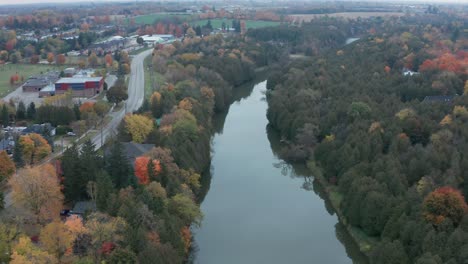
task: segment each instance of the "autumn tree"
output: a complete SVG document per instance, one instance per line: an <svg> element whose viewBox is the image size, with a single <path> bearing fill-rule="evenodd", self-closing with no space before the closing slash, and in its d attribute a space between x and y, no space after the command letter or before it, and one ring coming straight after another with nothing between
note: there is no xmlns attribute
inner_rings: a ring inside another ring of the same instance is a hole
<svg viewBox="0 0 468 264"><path fill-rule="evenodd" d="M0 151L0 182L4 181L4 180L9 178L15 171L15 163L13 162L5 151Z"/></svg>
<svg viewBox="0 0 468 264"><path fill-rule="evenodd" d="M56 57L56 64L59 65L64 65L66 62L66 56L63 54L58 54Z"/></svg>
<svg viewBox="0 0 468 264"><path fill-rule="evenodd" d="M160 118L162 114L163 110L162 108L161 95L159 92L154 92L151 97L151 109L152 113L155 118Z"/></svg>
<svg viewBox="0 0 468 264"><path fill-rule="evenodd" d="M111 54L107 54L105 57L106 66L109 67L111 67L113 63L113 59Z"/></svg>
<svg viewBox="0 0 468 264"><path fill-rule="evenodd" d="M55 55L51 52L50 51L47 55L47 60L49 64L53 64L51 63L54 62L55 58Z"/></svg>
<svg viewBox="0 0 468 264"><path fill-rule="evenodd" d="M178 216L185 225L195 224L200 226L203 215L199 208L192 199L182 194L177 194L169 200L169 211L174 214Z"/></svg>
<svg viewBox="0 0 468 264"><path fill-rule="evenodd" d="M468 212L468 207L462 194L457 190L453 188L449 187L441 187L432 192L424 199L423 208L423 214L426 220L436 225L441 224L447 217L454 222L452 223L458 224L461 220L464 215Z"/></svg>
<svg viewBox="0 0 468 264"><path fill-rule="evenodd" d="M57 259L52 255L45 251L44 251L37 246L33 244L30 238L23 236L19 238L18 243L14 246L13 251L11 258L10 264L23 264L42 263L55 264L59 263Z"/></svg>
<svg viewBox="0 0 468 264"><path fill-rule="evenodd" d="M149 184L151 180L152 181L156 179L155 178L161 171L161 165L159 161L160 160L151 160L150 157L146 156L140 156L135 159L135 174L140 184L145 185Z"/></svg>
<svg viewBox="0 0 468 264"><path fill-rule="evenodd" d="M34 164L40 161L46 157L51 153L51 148L47 141L40 135L35 133L30 134L21 136L18 142L21 147L21 151L23 155L23 160L28 164Z"/></svg>
<svg viewBox="0 0 468 264"><path fill-rule="evenodd" d="M107 91L106 96L109 102L117 104L128 99L128 95L126 86L123 84L118 84L116 85Z"/></svg>
<svg viewBox="0 0 468 264"><path fill-rule="evenodd" d="M52 165L46 163L46 165L29 168L26 168L13 175L8 182L12 189L12 197L14 202L19 205L24 207L32 212L36 216L38 220L53 219L57 217L62 205L63 199L55 169Z"/></svg>
<svg viewBox="0 0 468 264"><path fill-rule="evenodd" d="M153 130L154 124L153 120L145 116L141 115L134 114L130 114L125 116L124 120L125 124L125 128L128 134L130 134L132 138L132 140L138 143L143 143L146 138L150 133Z"/></svg>
<svg viewBox="0 0 468 264"><path fill-rule="evenodd" d="M0 254L0 262L3 263L9 263L13 245L14 241L18 235L19 231L15 226L6 224L7 223L0 223L0 252L4 253L6 254Z"/></svg>
<svg viewBox="0 0 468 264"><path fill-rule="evenodd" d="M93 52L88 58L88 62L90 66L94 68L95 67L98 65L99 61L98 57L97 57L96 53Z"/></svg>
<svg viewBox="0 0 468 264"><path fill-rule="evenodd" d="M76 237L75 236L68 227L67 225L60 221L53 221L41 229L40 235L40 239L41 243L47 251L51 254L55 255L58 260L62 258L68 249L71 248Z"/></svg>

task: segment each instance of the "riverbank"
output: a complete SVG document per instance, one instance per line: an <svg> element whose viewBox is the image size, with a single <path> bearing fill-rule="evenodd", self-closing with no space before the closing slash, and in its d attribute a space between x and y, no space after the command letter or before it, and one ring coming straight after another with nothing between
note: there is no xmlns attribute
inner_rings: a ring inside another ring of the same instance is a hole
<svg viewBox="0 0 468 264"><path fill-rule="evenodd" d="M361 252L368 257L371 250L374 245L378 242L377 238L367 236L363 231L358 228L351 226L347 221L342 212L340 208L340 204L342 200L342 195L337 191L337 187L332 185L328 183L326 179L319 173L319 174L313 176L321 186L323 188L325 197L328 201L337 215L340 221L346 229L348 233L358 247Z"/></svg>

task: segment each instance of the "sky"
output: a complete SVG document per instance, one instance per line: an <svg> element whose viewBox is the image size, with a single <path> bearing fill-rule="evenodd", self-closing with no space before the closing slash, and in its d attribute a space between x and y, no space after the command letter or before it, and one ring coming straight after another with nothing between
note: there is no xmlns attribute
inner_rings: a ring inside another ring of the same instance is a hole
<svg viewBox="0 0 468 264"><path fill-rule="evenodd" d="M115 2L115 0L0 0L0 5L22 4L39 3L52 3L52 2L56 3L79 2L93 2L97 3L101 2ZM430 2L451 3L463 3L468 4L468 0L397 0L394 2ZM369 0L367 1L378 2L390 2L393 0ZM136 1L134 0L129 0L127 1L129 2ZM137 1L143 1L141 0L136 0Z"/></svg>

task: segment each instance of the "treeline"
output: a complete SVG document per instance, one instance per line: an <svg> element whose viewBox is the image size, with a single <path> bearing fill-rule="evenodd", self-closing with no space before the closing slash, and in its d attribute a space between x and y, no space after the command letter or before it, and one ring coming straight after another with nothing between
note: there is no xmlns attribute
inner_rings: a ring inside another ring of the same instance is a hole
<svg viewBox="0 0 468 264"><path fill-rule="evenodd" d="M371 263L463 263L467 260L468 222L466 199L468 195L467 117L468 95L467 72L458 66L466 63L466 55L462 50L463 45L459 39L449 40L457 28L452 26L427 26L427 18L417 17L399 24L391 19L382 24L380 32L374 28L362 39L345 47L332 49L310 59L296 60L273 71L267 85L268 119L288 143L280 153L287 160L306 163L318 179L323 179L332 202L339 211L347 224L360 230L368 237L373 237L377 243L360 235L361 250L368 254ZM408 69L420 71L415 74L403 73Z"/></svg>

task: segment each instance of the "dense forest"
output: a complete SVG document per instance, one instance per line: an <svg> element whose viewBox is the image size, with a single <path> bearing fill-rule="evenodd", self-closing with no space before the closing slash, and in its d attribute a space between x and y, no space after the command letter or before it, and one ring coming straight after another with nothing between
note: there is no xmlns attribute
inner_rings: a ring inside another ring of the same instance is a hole
<svg viewBox="0 0 468 264"><path fill-rule="evenodd" d="M454 17L427 15L356 22L341 31L349 34L351 29L361 29L358 41L345 45L342 35L329 33L328 39L336 40L325 49L313 49L309 57L286 59L274 69L267 83L268 117L271 125L279 131L285 143L281 154L286 160L306 163L318 180L324 184L331 200L346 225L352 230L357 241L372 263L465 263L468 258L468 208L466 202L468 195L468 109L468 89L467 76L468 58L466 38L461 29L463 21ZM306 29L328 24L338 30L342 27L335 20L323 19L293 30L274 28L254 35L258 40L270 43L280 41L292 51L306 52L310 43L321 43L320 34L314 35Z"/></svg>

